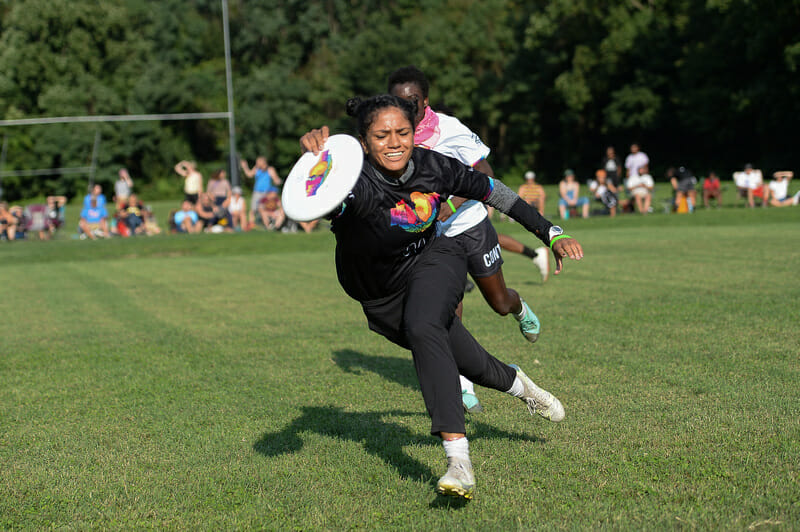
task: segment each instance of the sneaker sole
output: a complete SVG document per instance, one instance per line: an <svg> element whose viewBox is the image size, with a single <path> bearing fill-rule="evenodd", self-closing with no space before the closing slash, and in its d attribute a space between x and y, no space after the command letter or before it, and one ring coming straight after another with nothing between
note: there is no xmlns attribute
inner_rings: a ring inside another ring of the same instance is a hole
<svg viewBox="0 0 800 532"><path fill-rule="evenodd" d="M441 485L441 484L437 486L437 492L442 495L455 497L459 497L470 500L474 497L473 496L474 488L465 489L461 486L453 485Z"/></svg>
<svg viewBox="0 0 800 532"><path fill-rule="evenodd" d="M463 403L462 404L465 411L465 412L470 413L482 413L484 410L481 404L479 403L472 407L467 407L467 405Z"/></svg>

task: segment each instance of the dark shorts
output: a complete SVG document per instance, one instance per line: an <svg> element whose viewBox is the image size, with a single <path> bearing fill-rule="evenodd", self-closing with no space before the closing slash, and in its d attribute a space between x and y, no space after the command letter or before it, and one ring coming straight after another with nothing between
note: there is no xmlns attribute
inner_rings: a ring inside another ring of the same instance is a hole
<svg viewBox="0 0 800 532"><path fill-rule="evenodd" d="M691 178L686 178L679 180L677 186L677 190L681 192L687 193L695 189L696 185L697 185L697 181L696 177L689 177Z"/></svg>
<svg viewBox="0 0 800 532"><path fill-rule="evenodd" d="M496 231L487 217L477 225L452 238L458 241L467 253L467 271L473 278L482 278L491 276L500 271L503 261Z"/></svg>
<svg viewBox="0 0 800 532"><path fill-rule="evenodd" d="M191 202L193 206L194 205L196 204L199 198L199 194L193 194L185 193L184 200Z"/></svg>

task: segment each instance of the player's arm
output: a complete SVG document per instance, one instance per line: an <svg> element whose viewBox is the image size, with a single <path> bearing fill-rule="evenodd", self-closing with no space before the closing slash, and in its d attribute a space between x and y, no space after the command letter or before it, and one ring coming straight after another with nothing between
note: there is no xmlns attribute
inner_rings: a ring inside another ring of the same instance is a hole
<svg viewBox="0 0 800 532"><path fill-rule="evenodd" d="M450 218L468 199L463 197L452 196L447 203L448 208L441 208L437 219L441 222L443 222ZM494 177L494 173L489 163L485 159L481 159L472 167L477 170L491 177Z"/></svg>

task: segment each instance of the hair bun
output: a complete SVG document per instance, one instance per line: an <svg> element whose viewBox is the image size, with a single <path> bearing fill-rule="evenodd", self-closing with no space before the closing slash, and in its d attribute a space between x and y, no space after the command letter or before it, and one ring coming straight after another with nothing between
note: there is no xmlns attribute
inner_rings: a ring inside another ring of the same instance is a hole
<svg viewBox="0 0 800 532"><path fill-rule="evenodd" d="M353 117L357 116L358 110L363 100L359 97L353 97L348 99L346 103L346 111L347 115Z"/></svg>

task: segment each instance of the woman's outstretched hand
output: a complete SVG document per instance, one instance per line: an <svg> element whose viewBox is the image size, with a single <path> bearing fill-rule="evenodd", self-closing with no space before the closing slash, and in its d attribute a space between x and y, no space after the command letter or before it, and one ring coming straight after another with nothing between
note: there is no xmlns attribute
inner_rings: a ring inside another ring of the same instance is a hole
<svg viewBox="0 0 800 532"><path fill-rule="evenodd" d="M574 260L580 260L583 256L583 250L579 243L574 238L560 238L553 244L552 249L555 258L556 266L554 274L558 274L561 272L563 264L563 258L568 257Z"/></svg>

